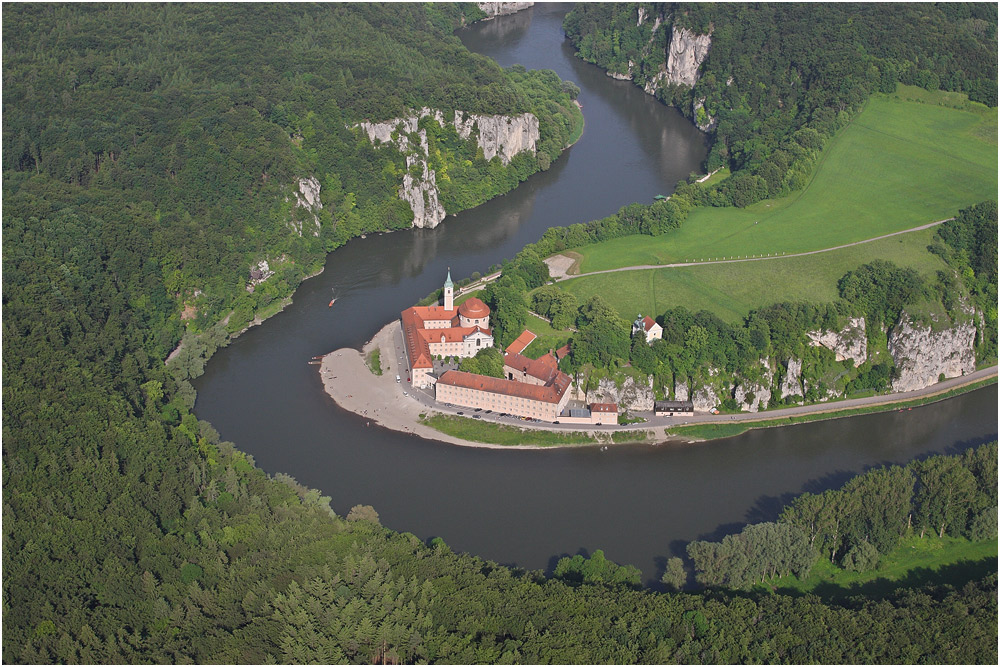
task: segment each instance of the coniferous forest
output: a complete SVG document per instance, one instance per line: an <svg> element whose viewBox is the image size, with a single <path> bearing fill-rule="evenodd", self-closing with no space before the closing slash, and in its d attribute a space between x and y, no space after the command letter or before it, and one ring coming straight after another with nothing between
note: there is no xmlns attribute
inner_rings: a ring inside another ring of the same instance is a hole
<svg viewBox="0 0 1000 667"><path fill-rule="evenodd" d="M871 563L905 535L926 533L972 537L995 533L996 445L873 473L827 495L793 500L777 524L754 527L716 547L701 541L690 546L701 590L666 594L641 588L630 570L597 557L561 562L553 576L503 566L379 526L377 508L357 505L344 518L331 511L330 499L282 474L270 476L193 412L192 379L210 356L256 314L267 314L346 239L370 231L406 228L410 219L392 184L404 161L372 146L350 127L363 120L385 120L422 107L482 113L536 113L541 124L540 158L501 168L442 136L442 164L458 164L450 201L463 208L508 190L558 157L570 134L572 88L550 74L505 69L464 49L451 30L484 15L474 4L16 4L3 7L3 657L5 663L214 663L333 662L558 663L996 663L997 578L994 574L958 585L925 583L876 597L830 598L735 589L798 568L803 552L853 567ZM710 555L749 548L764 531L782 534L794 559L776 555L769 570L712 569ZM318 235L296 234L290 188L307 175L323 183ZM973 251L980 227L954 226L944 233L942 251L965 263L996 262ZM992 91L972 65L941 84L995 99L995 62ZM278 275L250 294L246 289L248 268L267 257ZM892 62L930 57L915 43ZM183 337L185 350L169 367L163 362ZM817 92L846 81L833 77L814 82ZM945 62L916 69L922 72L957 71ZM981 8L961 19L975 32Z"/></svg>

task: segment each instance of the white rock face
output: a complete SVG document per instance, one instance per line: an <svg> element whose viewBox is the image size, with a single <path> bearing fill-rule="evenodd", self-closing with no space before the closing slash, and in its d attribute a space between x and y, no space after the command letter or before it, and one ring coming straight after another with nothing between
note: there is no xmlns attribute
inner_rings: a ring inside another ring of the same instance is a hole
<svg viewBox="0 0 1000 667"><path fill-rule="evenodd" d="M435 171L429 168L427 161L429 150L426 131L418 129L418 120L430 116L441 126L445 125L444 112L424 107L411 116L375 123L363 122L358 124L372 143L390 143L406 156L407 171L399 191L399 197L409 204L414 214L413 227L434 228L443 220L446 213L439 199ZM539 121L532 113L511 117L472 114L466 120L464 112L456 111L454 124L460 136L468 140L474 127L478 128L477 143L484 149L484 157L488 160L499 154L503 163L509 164L514 155L526 149L534 152L539 136ZM420 176L410 174L410 167L420 165ZM411 140L411 135L416 135L418 140L415 146ZM496 4L519 4L515 3L491 3Z"/></svg>
<svg viewBox="0 0 1000 667"><path fill-rule="evenodd" d="M773 373L766 361L762 359L761 363L763 367L763 378L761 382L745 380L740 381L734 391L734 398L742 411L754 413L767 406L771 398L771 387L773 380Z"/></svg>
<svg viewBox="0 0 1000 667"><path fill-rule="evenodd" d="M461 137L466 140L472 133L474 127L478 128L477 144L484 150L484 158L488 161L499 154L503 164L507 165L516 154L529 149L533 154L539 137L539 121L533 114L527 113L517 116L488 115L470 114L466 117L465 113L455 110L455 127Z"/></svg>
<svg viewBox="0 0 1000 667"><path fill-rule="evenodd" d="M689 388L687 382L677 382L675 385L675 401L684 401L689 400Z"/></svg>
<svg viewBox="0 0 1000 667"><path fill-rule="evenodd" d="M314 228L311 232L313 236L318 236L321 228L321 223L318 216L318 211L323 208L320 196L321 185L315 176L298 180L298 189L295 193L296 202L296 206L305 208L311 213L313 218ZM303 234L303 224L293 220L289 224L301 238Z"/></svg>
<svg viewBox="0 0 1000 667"><path fill-rule="evenodd" d="M974 343L976 332L973 322L967 322L936 332L930 327L918 324L904 311L899 322L894 328L888 340L888 346L900 376L891 383L895 392L919 390L937 382L941 373L946 377L956 377L975 371Z"/></svg>
<svg viewBox="0 0 1000 667"><path fill-rule="evenodd" d="M486 20L500 16L509 15L530 7L534 5L534 2L478 2L477 7L488 15Z"/></svg>
<svg viewBox="0 0 1000 667"><path fill-rule="evenodd" d="M716 407L720 404L720 399L711 386L704 386L695 390L690 399L696 412L707 412Z"/></svg>
<svg viewBox="0 0 1000 667"><path fill-rule="evenodd" d="M630 377L626 377L620 390L611 378L602 378L599 382L597 388L587 392L587 403L594 403L609 402L618 404L620 411L628 410L633 412L646 411L652 411L654 406L654 397L651 379L648 386L637 383Z"/></svg>
<svg viewBox="0 0 1000 667"><path fill-rule="evenodd" d="M813 331L805 333L810 340L810 345L826 347L835 353L837 361L843 361L847 359L852 359L856 368L867 360L867 350L866 325L863 317L850 318L847 326L841 332L825 331Z"/></svg>
<svg viewBox="0 0 1000 667"><path fill-rule="evenodd" d="M780 398L784 399L790 396L804 396L801 377L802 361L798 359L788 359L786 372L780 384Z"/></svg>
<svg viewBox="0 0 1000 667"><path fill-rule="evenodd" d="M698 35L686 29L673 26L668 53L666 72L666 84L681 84L693 87L699 77L698 70L708 53L711 43L711 35Z"/></svg>

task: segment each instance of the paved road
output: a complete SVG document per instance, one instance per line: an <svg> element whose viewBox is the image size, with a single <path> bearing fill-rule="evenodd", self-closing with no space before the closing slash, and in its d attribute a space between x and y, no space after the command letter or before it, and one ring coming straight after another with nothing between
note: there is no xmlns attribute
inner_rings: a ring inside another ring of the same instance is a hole
<svg viewBox="0 0 1000 667"><path fill-rule="evenodd" d="M812 255L834 251L850 247L873 242L900 235L923 230L942 224L955 218L949 218L908 229L876 237L825 249L789 254L773 254L745 257L736 257L729 259L713 260L651 265L637 265L563 276L553 278L557 281L565 280L594 275L625 271L629 271L698 266L717 264L772 260Z"/></svg>

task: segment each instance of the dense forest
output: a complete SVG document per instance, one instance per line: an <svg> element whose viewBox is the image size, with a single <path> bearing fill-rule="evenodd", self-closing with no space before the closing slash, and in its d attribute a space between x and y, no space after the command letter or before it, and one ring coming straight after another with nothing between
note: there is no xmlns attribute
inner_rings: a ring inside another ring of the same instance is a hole
<svg viewBox="0 0 1000 667"><path fill-rule="evenodd" d="M712 132L713 144L705 167L709 171L728 165L734 173L699 204L743 206L804 187L827 140L850 120L874 91L894 92L897 82L966 93L972 101L997 106L997 6L989 3L819 3L580 3L565 18L564 29L581 57L611 71L630 75L634 81ZM711 37L711 44L694 86L662 82L657 78L665 68L672 27Z"/></svg>
<svg viewBox="0 0 1000 667"><path fill-rule="evenodd" d="M326 253L365 232L409 228L414 213L396 194L408 164L396 150L374 147L354 124L400 117L422 107L488 114L535 113L541 132L537 155L523 154L508 167L477 153L475 143L439 129L430 136L432 167L438 168L445 210L455 213L506 191L552 162L567 145L573 122L571 96L576 87L548 72L501 69L490 59L469 53L449 30L484 14L474 5L275 5L19 5L10 9L4 30L4 198L9 218L67 216L119 220L114 225L133 230L124 251L147 258L129 277L147 284L132 306L160 333L154 355L164 359L185 330L201 332L228 315L228 331L240 331L257 311L266 315L305 277L320 269ZM322 208L307 212L290 196L301 178L316 178ZM251 268L264 259L275 274L251 293L245 289ZM315 215L315 227L301 224Z"/></svg>
<svg viewBox="0 0 1000 667"><path fill-rule="evenodd" d="M837 605L813 596L657 593L629 588L630 572L597 559L565 563L558 579L512 569L379 527L375 509L359 506L342 518L331 512L329 499L284 475L269 476L191 411L195 393L187 381L241 323L217 321L234 309L244 318L287 295L338 241L339 224L354 210L400 211L387 180L362 176L381 173L383 157L347 125L421 106L510 113L545 107L532 90L553 88L551 76L505 71L467 52L447 33L455 24L481 16L476 8L435 5L36 5L5 6L3 152L3 659L4 663L538 662L892 662L993 663L996 657L996 576L955 588L937 585ZM291 182L312 173L324 183L323 229L317 238L290 233L286 198ZM972 236L959 229L941 245L976 276L984 259L962 249ZM267 256L277 273L243 303L248 267ZM162 361L187 327L204 333L168 368ZM534 284L537 257L516 260Z"/></svg>

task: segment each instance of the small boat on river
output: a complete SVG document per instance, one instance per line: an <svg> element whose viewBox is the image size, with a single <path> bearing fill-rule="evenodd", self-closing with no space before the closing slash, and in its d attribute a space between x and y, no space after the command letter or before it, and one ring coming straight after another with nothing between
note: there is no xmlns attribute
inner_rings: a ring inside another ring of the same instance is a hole
<svg viewBox="0 0 1000 667"><path fill-rule="evenodd" d="M334 298L329 302L328 307L332 307L334 304L336 300L336 298Z"/></svg>

